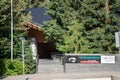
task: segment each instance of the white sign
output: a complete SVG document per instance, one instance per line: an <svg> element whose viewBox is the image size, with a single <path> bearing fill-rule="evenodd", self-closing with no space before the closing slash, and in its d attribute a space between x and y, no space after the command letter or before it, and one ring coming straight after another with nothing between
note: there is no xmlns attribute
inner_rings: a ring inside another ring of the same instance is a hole
<svg viewBox="0 0 120 80"><path fill-rule="evenodd" d="M115 56L101 56L101 63L115 63Z"/></svg>
<svg viewBox="0 0 120 80"><path fill-rule="evenodd" d="M120 32L115 32L115 41L117 49L119 46L120 48Z"/></svg>

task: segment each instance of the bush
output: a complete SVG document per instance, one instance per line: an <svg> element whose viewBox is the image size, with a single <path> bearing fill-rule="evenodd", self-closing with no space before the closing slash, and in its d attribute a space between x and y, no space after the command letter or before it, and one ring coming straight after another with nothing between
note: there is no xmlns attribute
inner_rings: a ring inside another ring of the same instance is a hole
<svg viewBox="0 0 120 80"><path fill-rule="evenodd" d="M25 58L25 66L26 64L25 69L25 73L28 74L34 74L36 71L36 63L34 59L33 61L32 55L28 54L30 55L26 55Z"/></svg>
<svg viewBox="0 0 120 80"><path fill-rule="evenodd" d="M0 76L3 76L4 75L6 71L5 64L5 60L1 59L0 59Z"/></svg>
<svg viewBox="0 0 120 80"><path fill-rule="evenodd" d="M12 61L8 59L1 59L0 62L0 76L4 76L13 75L18 75L22 74L22 62L21 62L18 60L14 60Z"/></svg>
<svg viewBox="0 0 120 80"><path fill-rule="evenodd" d="M16 60L10 61L12 60L7 60L6 63L6 71L5 75L18 75L22 74L22 62L18 61L20 60Z"/></svg>

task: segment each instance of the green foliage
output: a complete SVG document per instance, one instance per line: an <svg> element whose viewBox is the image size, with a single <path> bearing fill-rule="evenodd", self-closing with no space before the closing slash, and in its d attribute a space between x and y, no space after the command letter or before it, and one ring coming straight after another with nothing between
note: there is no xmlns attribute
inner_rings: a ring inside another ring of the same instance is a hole
<svg viewBox="0 0 120 80"><path fill-rule="evenodd" d="M119 11L116 10L119 9L120 5L120 0L97 0L56 0L49 0L51 1L47 3L47 8L50 9L46 12L52 17L51 23L50 20L47 24L47 27L45 24L45 30L48 41L52 40L53 41L54 41L56 46L58 49L59 50L63 52L69 52L90 53L116 53L117 49L115 47L114 33L120 30L120 18ZM54 28L52 27L53 25L54 27ZM76 45L76 49L75 47ZM53 21L55 22L52 22ZM52 35L54 36L51 36Z"/></svg>
<svg viewBox="0 0 120 80"><path fill-rule="evenodd" d="M0 24L1 26L0 27L4 28L2 27L6 25L10 25L9 22L10 24L10 19L9 21L10 17L10 12L9 14L10 10L10 1L6 0L0 0ZM7 28L8 28L8 27L7 26Z"/></svg>
<svg viewBox="0 0 120 80"><path fill-rule="evenodd" d="M8 60L6 60L6 70L5 75L18 75L22 74L22 62L18 60L12 60L14 61Z"/></svg>
<svg viewBox="0 0 120 80"><path fill-rule="evenodd" d="M36 64L35 60L32 59L32 55L26 55L25 62L26 66L25 73L28 74L32 74L36 72Z"/></svg>
<svg viewBox="0 0 120 80"><path fill-rule="evenodd" d="M119 1L117 0L113 1L105 0L107 1L99 0L100 1L96 0L85 0L80 2L82 6L83 7L79 9L79 14L81 15L80 18L82 22L85 26L86 31L87 35L86 34L86 39L89 40L90 44L89 42L90 48L88 50L93 53L114 53L116 52L114 36L115 32L120 30L119 24L120 22L120 18L117 16L119 16L117 12L116 13L116 9L117 9L119 5L117 5L117 1L119 4ZM116 6L114 5L115 3L116 5Z"/></svg>
<svg viewBox="0 0 120 80"><path fill-rule="evenodd" d="M62 34L63 40L64 43L62 44L57 45L59 50L62 51L64 51L66 53L82 53L80 52L84 53L82 52L88 52L85 50L89 47L84 44L87 44L89 42L85 40L83 36L84 36L84 25L83 24L76 21L72 21L69 27L68 25L67 28L68 28L64 34L63 36Z"/></svg>
<svg viewBox="0 0 120 80"><path fill-rule="evenodd" d="M4 37L2 37L0 43L0 58L7 58L11 55L9 54L7 53L10 53L10 42L8 38Z"/></svg>
<svg viewBox="0 0 120 80"><path fill-rule="evenodd" d="M44 29L45 32L47 36L46 37L48 40L48 42L55 44L55 41L57 43L62 42L61 38L62 36L61 35L63 34L63 30L61 28L57 23L56 20L49 20L51 21L45 22Z"/></svg>
<svg viewBox="0 0 120 80"><path fill-rule="evenodd" d="M31 17L30 16L28 13L27 15L25 11L27 7L27 2L26 4L25 0L14 0L13 3L13 7L12 5L13 9L13 20L14 26L14 30L23 30L21 28L23 24L27 21L29 21Z"/></svg>
<svg viewBox="0 0 120 80"><path fill-rule="evenodd" d="M31 18L29 14L26 14L25 10L27 5L24 0L14 0L13 3L13 25L14 23L13 27L13 31L14 41L13 46L14 44L13 48L14 46L14 57L15 59L18 55L19 53L20 55L20 45L21 47L19 37L27 35L26 34L25 35L26 29L22 27L25 22L27 21ZM10 5L10 1L6 0L0 0L0 24L1 25L0 28L0 33L1 31L0 36L1 39L0 44L0 58L10 58L10 38L11 36L10 33L11 35L10 30L11 32L10 23L11 22L10 15L11 15L10 10L11 6Z"/></svg>
<svg viewBox="0 0 120 80"><path fill-rule="evenodd" d="M0 59L0 76L4 76L17 75L22 75L23 69L23 65L21 60L17 59L16 59L12 61L8 59ZM30 55L26 55L27 58L25 58L25 65L24 69L26 74L30 74L35 73L36 69L35 71L36 68L35 67L35 62L32 58L32 55L30 58Z"/></svg>
<svg viewBox="0 0 120 80"><path fill-rule="evenodd" d="M24 52L25 56L24 58L25 62L24 61L25 65L25 73L28 74L32 74L36 72L36 62L33 58L31 49L29 45L30 45L30 40L26 40L24 43L25 49L25 54ZM16 47L16 50L19 50L15 52L17 52L16 57L18 59L21 61L22 61L22 43L19 39L19 46L18 44L19 48ZM14 57L15 57L15 56L14 55Z"/></svg>
<svg viewBox="0 0 120 80"><path fill-rule="evenodd" d="M13 48L13 58L18 60L22 61L21 58L22 58L21 55L22 51L21 53L21 42L19 38L22 36L26 36L26 28L23 27L23 24L28 21L29 21L31 17L30 18L30 14L26 14L26 12L25 11L28 6L28 3L24 0L14 0L13 3L13 25L14 23L13 28L13 41L14 39ZM10 8L11 8L10 4L11 4L10 0L0 0L0 26L1 24L0 29L0 40L1 38L0 43L0 58L2 59L6 59L10 58L10 40L11 34L10 36L11 32L10 34L11 29L10 25L11 21L11 13ZM11 62L10 60L6 60L5 63L3 62L4 63L0 62L2 63L0 64L6 64L4 65L3 66L6 66L4 70L6 71L0 72L5 74L3 75L16 75L21 74L21 63L19 61L15 61ZM29 70L25 72L28 73L34 73L35 71L34 69L35 65L35 61L31 58L33 57L29 57L29 58L28 60L26 55L27 62L25 62L25 70ZM29 44L26 40L26 50L25 54L30 56L32 56L29 46ZM1 66L0 71L2 68L2 66ZM18 69L15 68L19 67L18 68ZM32 0L28 0L30 1Z"/></svg>
<svg viewBox="0 0 120 80"><path fill-rule="evenodd" d="M6 70L6 65L5 67L6 63L5 65L5 60L1 59L0 60L0 76L3 76L5 74Z"/></svg>
<svg viewBox="0 0 120 80"><path fill-rule="evenodd" d="M10 12L10 8L9 1L5 0L0 0L0 33L1 31L0 36L0 40L1 38L0 43L0 51L1 55L0 53L0 58L8 58L9 54L8 54L10 51L10 23L9 25L10 21L10 13L7 12Z"/></svg>
<svg viewBox="0 0 120 80"><path fill-rule="evenodd" d="M46 3L47 2L50 0L25 0L26 4L27 2L27 7L31 7L29 8L33 7L37 7L44 6Z"/></svg>
<svg viewBox="0 0 120 80"><path fill-rule="evenodd" d="M4 76L13 75L18 75L22 74L22 62L18 60L13 60L13 61L5 59L0 59L0 76Z"/></svg>
<svg viewBox="0 0 120 80"><path fill-rule="evenodd" d="M27 45L30 45L30 41L26 41L25 44L25 65L26 63L25 69L26 67L25 72L27 74L32 74L36 72L36 60L33 59L32 51L31 50L30 46Z"/></svg>

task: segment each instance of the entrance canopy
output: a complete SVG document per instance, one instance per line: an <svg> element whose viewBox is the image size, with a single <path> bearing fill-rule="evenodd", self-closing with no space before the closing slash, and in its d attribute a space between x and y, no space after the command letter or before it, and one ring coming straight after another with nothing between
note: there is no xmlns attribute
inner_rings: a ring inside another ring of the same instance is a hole
<svg viewBox="0 0 120 80"><path fill-rule="evenodd" d="M27 36L31 38L35 38L37 43L37 54L40 56L38 57L43 59L44 58L51 58L51 52L52 52L56 51L55 47L50 43L47 43L45 39L45 35L43 30L38 26L30 22L28 22L24 25L27 29Z"/></svg>

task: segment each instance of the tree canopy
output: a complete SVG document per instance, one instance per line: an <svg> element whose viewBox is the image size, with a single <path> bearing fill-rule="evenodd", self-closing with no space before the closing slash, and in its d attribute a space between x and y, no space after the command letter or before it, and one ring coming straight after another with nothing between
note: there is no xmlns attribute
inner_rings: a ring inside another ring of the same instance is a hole
<svg viewBox="0 0 120 80"><path fill-rule="evenodd" d="M11 35L10 36L11 32L10 34L11 28L10 24L11 22L11 5L10 7L11 2L7 0L0 0L0 10L1 8L0 12L1 16L0 14L0 26L1 24L0 29L1 33L0 34L1 39L0 44L1 44L0 47L0 54L1 52L0 56L1 55L0 57L3 58L9 58L10 56L10 41L11 43L10 39ZM21 0L17 1L19 0L14 0L13 3L13 7L12 5L13 9L13 22L14 26L13 24L14 28L13 27L14 35L13 33L14 37L14 47L13 45L14 49L14 55L17 54L18 51L21 52L17 49L20 49L20 44L19 41L20 43L19 38L20 36L24 36L24 33L21 33L21 32L26 30L21 27L24 22L29 20L29 16L24 13L26 12L24 12L26 8L26 2L25 4L24 0ZM19 46L17 46L18 44Z"/></svg>
<svg viewBox="0 0 120 80"><path fill-rule="evenodd" d="M120 30L120 15L119 11L116 10L120 8L120 0L50 0L47 4L48 11L47 14L49 14L52 18L52 20L48 22L46 22L45 27L45 29L48 41L55 41L55 44L59 50L66 53L66 52L70 52L89 53L116 53L115 43L114 36L115 32Z"/></svg>
<svg viewBox="0 0 120 80"><path fill-rule="evenodd" d="M5 62L6 60L4 59L10 59L11 45L10 47L11 43L11 24L10 26L11 22L11 1L9 0L0 0L0 10L1 8L0 13L0 40L1 38L0 43L0 58L1 62L3 62L4 64L0 66L4 68L2 68L0 69L0 73L1 75L5 75L5 74L7 71L4 71L5 73L1 73L2 70L7 68L7 66L3 66L9 64L9 62L7 63L4 63ZM14 23L13 28L13 59L17 59L17 61L20 61L21 57L21 42L19 38L22 36L26 36L26 28L23 27L23 25L25 22L30 20L31 18L31 16L30 15L25 12L27 11L25 11L28 6L27 2L24 1L26 0L13 0L13 6L12 4L13 12L13 25ZM35 62L32 58L32 54L30 50L29 45L30 45L28 41L26 41L25 44L26 44L25 51L25 64L27 71L26 69L26 73L34 73L35 71ZM14 75L20 72L15 72L15 70L13 70L17 68L14 67L12 65L18 66L16 65L23 65L20 63L12 63L11 61L10 70L8 70L8 76L9 75ZM27 60L26 57L29 57ZM11 66L12 66L12 69L11 70ZM31 63L33 64L30 64Z"/></svg>

